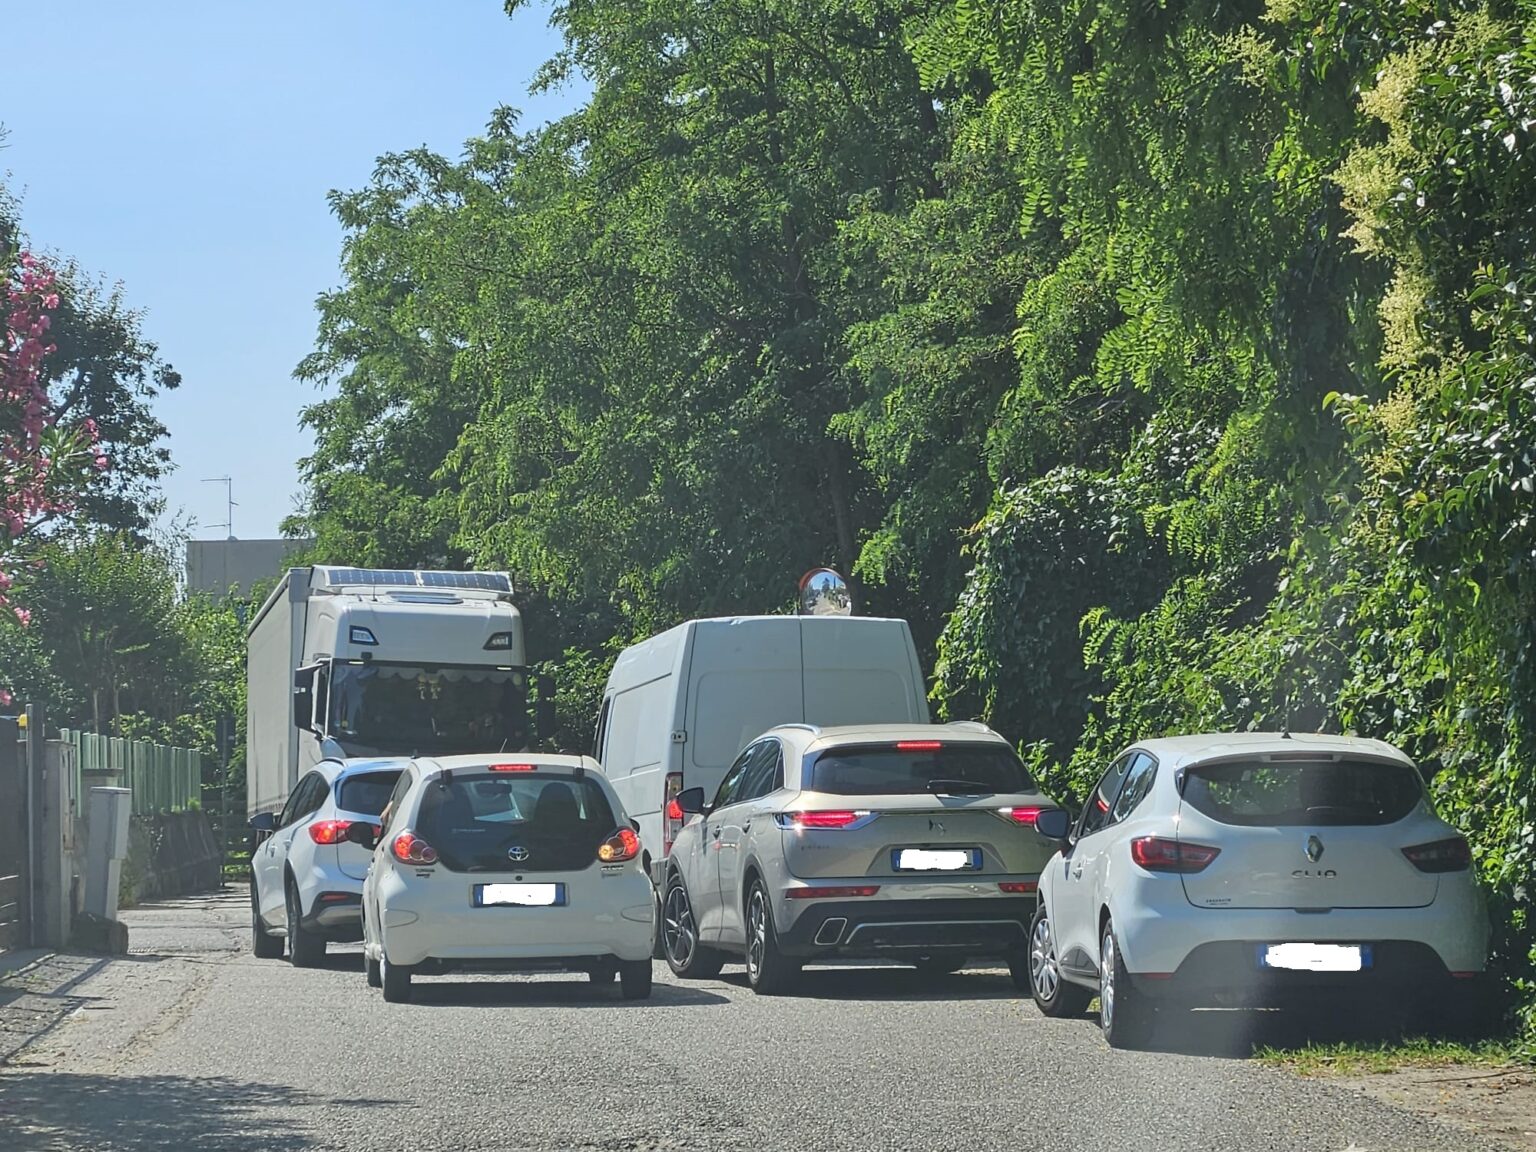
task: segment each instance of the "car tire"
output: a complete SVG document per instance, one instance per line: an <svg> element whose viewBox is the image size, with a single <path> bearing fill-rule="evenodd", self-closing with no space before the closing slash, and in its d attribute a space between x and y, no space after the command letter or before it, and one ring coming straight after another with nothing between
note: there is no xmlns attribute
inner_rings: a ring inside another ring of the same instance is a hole
<svg viewBox="0 0 1536 1152"><path fill-rule="evenodd" d="M1106 918L1101 935L1100 956L1100 1024L1102 1033L1111 1047L1119 1049L1133 1049L1145 1046L1150 1038L1156 1011L1133 986L1123 960L1112 920Z"/></svg>
<svg viewBox="0 0 1536 1152"><path fill-rule="evenodd" d="M718 975L725 960L723 953L699 943L696 924L687 892L680 879L674 876L669 883L659 923L659 932L663 941L663 956L673 974L684 979L709 979Z"/></svg>
<svg viewBox="0 0 1536 1152"><path fill-rule="evenodd" d="M294 967L313 968L323 962L327 944L323 938L305 929L302 923L302 911L297 887L290 881L286 886L287 935L289 960Z"/></svg>
<svg viewBox="0 0 1536 1152"><path fill-rule="evenodd" d="M404 1003L410 1001L412 994L412 980L413 970L408 967L391 964L385 955L380 963L381 977L381 985L384 1001L392 1003Z"/></svg>
<svg viewBox="0 0 1536 1152"><path fill-rule="evenodd" d="M1503 1004L1498 983L1493 976L1483 975L1477 977L1450 980L1441 988L1433 991L1427 990L1419 1003L1414 1022L1420 1029L1432 1035L1463 1041L1483 1040L1497 1034L1503 1022Z"/></svg>
<svg viewBox="0 0 1536 1152"><path fill-rule="evenodd" d="M1058 950L1053 925L1048 916L1045 905L1042 901L1038 906L1030 926L1028 950L1023 954L1010 957L1010 971L1017 987L1029 992L1038 1008L1044 1015L1057 1018L1081 1017L1086 1011L1093 995L1090 990L1066 980L1060 971Z"/></svg>
<svg viewBox="0 0 1536 1152"><path fill-rule="evenodd" d="M259 899L254 879L251 886L252 926L252 951L257 958L268 959L281 959L284 952L284 945L282 937L272 935L267 931L262 922L259 911Z"/></svg>
<svg viewBox="0 0 1536 1152"><path fill-rule="evenodd" d="M646 999L651 995L653 979L652 961L647 959L639 961L621 961L619 967L622 998L626 1000Z"/></svg>
<svg viewBox="0 0 1536 1152"><path fill-rule="evenodd" d="M746 958L748 982L756 993L764 995L782 994L792 987L800 975L800 965L782 954L780 950L767 891L761 880L755 880L749 891L746 904L747 947Z"/></svg>
<svg viewBox="0 0 1536 1152"><path fill-rule="evenodd" d="M591 983L599 986L611 984L619 973L616 965L610 963L597 966L589 969L588 974Z"/></svg>

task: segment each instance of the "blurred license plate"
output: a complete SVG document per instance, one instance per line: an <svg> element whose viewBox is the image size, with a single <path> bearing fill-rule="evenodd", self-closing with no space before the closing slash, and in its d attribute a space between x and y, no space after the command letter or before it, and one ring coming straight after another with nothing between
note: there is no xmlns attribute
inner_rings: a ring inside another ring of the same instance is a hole
<svg viewBox="0 0 1536 1152"><path fill-rule="evenodd" d="M946 850L934 850L909 848L893 851L893 866L896 870L909 871L941 871L974 870L980 868L980 851L976 849Z"/></svg>
<svg viewBox="0 0 1536 1152"><path fill-rule="evenodd" d="M1326 972L1352 972L1370 968L1372 959L1370 946L1364 945L1346 945L1303 943L1286 943L1258 946L1258 965L1263 968Z"/></svg>
<svg viewBox="0 0 1536 1152"><path fill-rule="evenodd" d="M564 884L552 883L500 883L474 885L474 906L563 906L566 902Z"/></svg>

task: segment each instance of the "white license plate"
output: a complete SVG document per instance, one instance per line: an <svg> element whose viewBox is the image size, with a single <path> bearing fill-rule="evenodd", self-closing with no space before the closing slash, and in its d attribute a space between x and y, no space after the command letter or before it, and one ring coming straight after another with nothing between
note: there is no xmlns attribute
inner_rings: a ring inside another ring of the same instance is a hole
<svg viewBox="0 0 1536 1152"><path fill-rule="evenodd" d="M971 869L975 866L973 862L973 854L971 850L945 850L903 849L898 852L896 865L897 869L919 871L939 870L946 871Z"/></svg>
<svg viewBox="0 0 1536 1152"><path fill-rule="evenodd" d="M1360 972L1365 965L1361 946L1303 943L1285 943L1265 946L1261 951L1260 962L1263 967L1304 971L1335 972Z"/></svg>
<svg viewBox="0 0 1536 1152"><path fill-rule="evenodd" d="M560 903L560 885L552 883L504 883L500 884L487 884L479 886L479 905L484 906L510 905L519 906L554 906Z"/></svg>

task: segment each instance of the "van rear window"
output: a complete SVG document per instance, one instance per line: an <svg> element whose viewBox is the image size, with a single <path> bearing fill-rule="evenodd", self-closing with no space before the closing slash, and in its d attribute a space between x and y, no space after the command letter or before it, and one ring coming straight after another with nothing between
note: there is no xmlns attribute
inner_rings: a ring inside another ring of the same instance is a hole
<svg viewBox="0 0 1536 1152"><path fill-rule="evenodd" d="M838 795L900 795L930 793L967 794L1005 794L1034 791L1034 784L1019 758L1006 746L974 744L948 744L932 750L908 750L892 746L838 748L821 754L810 767L806 789Z"/></svg>
<svg viewBox="0 0 1536 1152"><path fill-rule="evenodd" d="M615 817L603 790L593 779L542 773L460 775L456 771L449 782L429 781L423 791L414 831L436 849L444 866L454 871L581 871L595 863L598 846L616 830Z"/></svg>
<svg viewBox="0 0 1536 1152"><path fill-rule="evenodd" d="M1409 815L1425 796L1419 772L1409 766L1385 762L1343 761L1258 762L1248 761L1195 766L1187 769L1182 799L1203 814L1223 823L1248 826L1379 825L1393 823Z"/></svg>
<svg viewBox="0 0 1536 1152"><path fill-rule="evenodd" d="M346 812L375 816L381 814L399 779L400 771L389 771L362 773L346 777L341 782L337 802L338 808Z"/></svg>

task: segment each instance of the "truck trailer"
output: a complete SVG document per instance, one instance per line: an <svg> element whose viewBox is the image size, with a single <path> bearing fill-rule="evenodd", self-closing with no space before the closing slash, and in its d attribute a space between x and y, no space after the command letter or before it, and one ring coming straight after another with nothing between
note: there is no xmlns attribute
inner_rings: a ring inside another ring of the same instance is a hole
<svg viewBox="0 0 1536 1152"><path fill-rule="evenodd" d="M318 566L289 569L256 615L248 636L247 781L249 815L279 811L296 782L321 759L516 751L530 748L534 734L529 715L529 685L522 625L508 573L392 570ZM552 693L540 691L540 731L552 730Z"/></svg>

